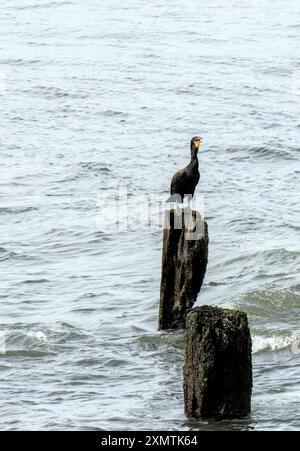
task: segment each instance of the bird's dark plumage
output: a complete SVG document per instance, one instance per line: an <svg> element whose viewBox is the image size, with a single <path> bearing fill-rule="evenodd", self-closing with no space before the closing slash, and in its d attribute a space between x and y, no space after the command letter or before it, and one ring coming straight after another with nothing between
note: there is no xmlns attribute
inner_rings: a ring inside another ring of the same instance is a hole
<svg viewBox="0 0 300 451"><path fill-rule="evenodd" d="M202 139L198 137L194 137L191 141L191 160L189 164L184 168L175 173L172 178L170 192L171 190L171 196L167 202L183 202L184 197L193 197L196 187L200 179L199 164L197 155L201 140Z"/></svg>

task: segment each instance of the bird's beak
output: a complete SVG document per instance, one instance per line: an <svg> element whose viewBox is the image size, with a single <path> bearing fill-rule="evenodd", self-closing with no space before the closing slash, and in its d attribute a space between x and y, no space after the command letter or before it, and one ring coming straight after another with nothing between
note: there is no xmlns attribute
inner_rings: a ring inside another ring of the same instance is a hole
<svg viewBox="0 0 300 451"><path fill-rule="evenodd" d="M202 141L202 138L200 138L199 141L196 141L195 144L196 149L198 149Z"/></svg>

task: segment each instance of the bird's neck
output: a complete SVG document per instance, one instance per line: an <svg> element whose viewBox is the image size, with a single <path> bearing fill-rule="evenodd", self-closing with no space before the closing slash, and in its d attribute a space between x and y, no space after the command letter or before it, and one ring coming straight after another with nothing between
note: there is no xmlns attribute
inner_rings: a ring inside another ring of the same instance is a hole
<svg viewBox="0 0 300 451"><path fill-rule="evenodd" d="M198 165L198 150L193 144L191 147L191 163L194 165Z"/></svg>

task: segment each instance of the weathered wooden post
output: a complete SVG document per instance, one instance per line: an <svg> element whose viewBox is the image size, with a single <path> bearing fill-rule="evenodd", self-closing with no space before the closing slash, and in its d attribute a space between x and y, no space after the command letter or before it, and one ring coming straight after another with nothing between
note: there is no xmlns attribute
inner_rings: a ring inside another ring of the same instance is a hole
<svg viewBox="0 0 300 451"><path fill-rule="evenodd" d="M208 228L206 223L199 213L188 208L166 211L163 242L162 270L159 319L159 329L178 329L186 327L185 361L184 366L184 393L185 411L188 417L225 419L234 418L243 418L251 412L252 372L251 337L246 314L240 311L220 309L216 307L204 306L193 308L202 285L206 270L208 255Z"/></svg>
<svg viewBox="0 0 300 451"><path fill-rule="evenodd" d="M184 374L184 391L185 411L187 416L197 418L208 418L212 417L218 419L242 418L248 415L251 410L252 372L251 339L247 316L244 312L229 310L206 306L195 307L186 317L186 336Z"/></svg>
<svg viewBox="0 0 300 451"><path fill-rule="evenodd" d="M165 219L163 241L162 270L160 299L159 324L159 329L176 329L185 327L185 320L186 314L193 306L197 299L197 296L202 286L206 270L208 257L208 229L207 224L198 212L187 207L183 209L169 210L165 211Z"/></svg>

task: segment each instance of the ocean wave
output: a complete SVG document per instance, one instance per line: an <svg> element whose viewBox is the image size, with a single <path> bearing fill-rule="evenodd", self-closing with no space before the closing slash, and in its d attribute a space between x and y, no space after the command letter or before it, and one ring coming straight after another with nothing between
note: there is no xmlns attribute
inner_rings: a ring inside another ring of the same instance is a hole
<svg viewBox="0 0 300 451"><path fill-rule="evenodd" d="M243 271L243 262L248 273L253 272L261 276L266 275L271 267L272 275L274 275L275 269L278 270L276 263L280 263L280 266L284 269L284 263L286 263L286 267L289 268L289 274L293 268L296 270L299 268L300 258L300 252L296 250L292 251L284 248L277 248L273 249L268 249L255 252L247 252L228 259L215 265L215 268L221 268L239 263L240 270ZM285 274L284 270L281 274Z"/></svg>
<svg viewBox="0 0 300 451"><path fill-rule="evenodd" d="M22 349L18 350L7 350L5 353L5 357L16 357L35 358L45 357L47 356L52 354L54 354L49 352L36 350L29 350ZM1 358L1 353L0 356Z"/></svg>
<svg viewBox="0 0 300 451"><path fill-rule="evenodd" d="M77 168L74 168L74 172L56 181L58 183L65 183L74 181L78 180L83 177L88 176L92 174L98 175L99 174L105 174L105 173L109 174L111 171L111 166L102 162L96 161L83 161L77 164Z"/></svg>
<svg viewBox="0 0 300 451"><path fill-rule="evenodd" d="M300 252L296 250L291 251L284 248L274 248L276 249L264 250L261 254L261 255L266 262L273 263L275 259L276 260L284 261L291 262L291 260L294 260L300 257Z"/></svg>
<svg viewBox="0 0 300 451"><path fill-rule="evenodd" d="M20 280L19 284L38 284L50 282L49 281L48 279L26 279L21 281Z"/></svg>
<svg viewBox="0 0 300 451"><path fill-rule="evenodd" d="M244 293L235 299L229 299L222 302L222 307L227 308L225 307L237 308L245 311L251 316L253 321L258 322L262 325L265 323L270 324L274 323L275 321L281 324L289 324L296 323L297 316L299 315L300 303L300 295L294 287L288 287L275 286L269 285L255 290Z"/></svg>
<svg viewBox="0 0 300 451"><path fill-rule="evenodd" d="M33 206L20 206L14 205L16 206L0 206L0 214L17 214L24 213L35 210L38 210L38 208Z"/></svg>
<svg viewBox="0 0 300 451"><path fill-rule="evenodd" d="M52 98L63 97L69 97L70 95L71 94L67 91L61 88L55 87L36 87L34 91L35 91L38 93L44 94L48 99Z"/></svg>
<svg viewBox="0 0 300 451"><path fill-rule="evenodd" d="M72 2L68 0L57 0L55 1L42 1L36 2L36 1L20 6L15 6L12 8L18 10L37 9L50 8L58 6L74 5L74 2Z"/></svg>
<svg viewBox="0 0 300 451"><path fill-rule="evenodd" d="M64 183L78 180L80 177L78 173L73 173L75 174L71 174L67 175L61 179L55 181L58 183ZM66 195L65 193L64 195ZM51 195L50 196L51 198Z"/></svg>
<svg viewBox="0 0 300 451"><path fill-rule="evenodd" d="M5 59L1 59L1 63L7 65L24 65L28 64L29 65L41 63L41 60L36 58L9 58Z"/></svg>
<svg viewBox="0 0 300 451"><path fill-rule="evenodd" d="M48 344L48 340L46 335L44 331L38 330L31 330L27 331L19 329L11 329L5 330L2 325L1 329L4 333L5 341L5 351L1 356L10 357L39 357L48 355L54 353L49 348Z"/></svg>
<svg viewBox="0 0 300 451"><path fill-rule="evenodd" d="M150 350L155 350L163 353L171 348L175 350L180 352L184 342L184 338L183 334L179 331L172 332L168 331L168 332L153 334L146 334L137 336L135 340L139 346L145 349Z"/></svg>
<svg viewBox="0 0 300 451"><path fill-rule="evenodd" d="M83 254L90 255L102 255L106 252L102 247L106 241L110 241L109 238L92 238L79 241L77 240L68 240L68 243L64 239L60 241L56 240L56 241L47 242L41 246L41 251L49 254L62 255L66 258L67 257L76 257L80 253L82 256Z"/></svg>
<svg viewBox="0 0 300 451"><path fill-rule="evenodd" d="M96 161L84 161L79 163L79 167L82 172L88 172L92 171L96 172L100 171L101 172L110 172L111 170L111 166L106 164L102 162Z"/></svg>
<svg viewBox="0 0 300 451"><path fill-rule="evenodd" d="M283 289L269 287L271 288L262 289L258 290L248 293L245 297L260 304L264 307L272 305L274 309L289 308L300 308L300 295L295 291L291 288L287 288Z"/></svg>
<svg viewBox="0 0 300 451"><path fill-rule="evenodd" d="M3 261L18 257L20 257L20 255L12 251L8 251L8 250L2 247L0 247L0 261ZM23 257L22 255L21 257Z"/></svg>
<svg viewBox="0 0 300 451"><path fill-rule="evenodd" d="M47 343L48 341L46 336L44 332L40 331L31 331L27 333L28 337L34 339L32 340L36 340L40 343Z"/></svg>
<svg viewBox="0 0 300 451"><path fill-rule="evenodd" d="M104 110L99 114L110 117L113 116L128 116L128 113L121 111L114 110L108 109L106 110Z"/></svg>
<svg viewBox="0 0 300 451"><path fill-rule="evenodd" d="M83 92L74 90L72 91L56 86L36 86L30 89L24 89L23 92L25 93L44 96L48 99L67 98L76 99L80 99L87 98L88 94Z"/></svg>
<svg viewBox="0 0 300 451"><path fill-rule="evenodd" d="M287 349L289 348L293 353L300 353L300 333L293 334L295 335L282 337L274 335L266 337L267 336L254 336L252 341L253 341L253 353L272 352Z"/></svg>
<svg viewBox="0 0 300 451"><path fill-rule="evenodd" d="M251 158L277 159L285 159L296 160L299 156L299 152L300 148L298 147L285 146L279 143L275 145L244 146L231 147L227 149L231 157L235 159L240 161Z"/></svg>
<svg viewBox="0 0 300 451"><path fill-rule="evenodd" d="M286 327L296 325L300 307L300 294L296 287L292 286L284 288L281 286L271 284L266 286L252 291L248 291L237 296L233 295L227 298L218 300L219 306L226 309L236 309L245 311L249 316L251 322L260 324L263 329L265 324L280 324L280 328L285 324Z"/></svg>
<svg viewBox="0 0 300 451"><path fill-rule="evenodd" d="M9 252L7 251L8 250L2 247L0 247L0 261L3 261L9 259Z"/></svg>
<svg viewBox="0 0 300 451"><path fill-rule="evenodd" d="M92 338L86 332L70 324L63 322L58 322L49 327L43 324L33 324L29 325L25 324L17 324L13 326L9 325L1 325L1 330L4 334L6 348L3 356L10 357L24 356L25 357L37 357L49 355L55 355L74 346L73 342L79 340L85 344Z"/></svg>

